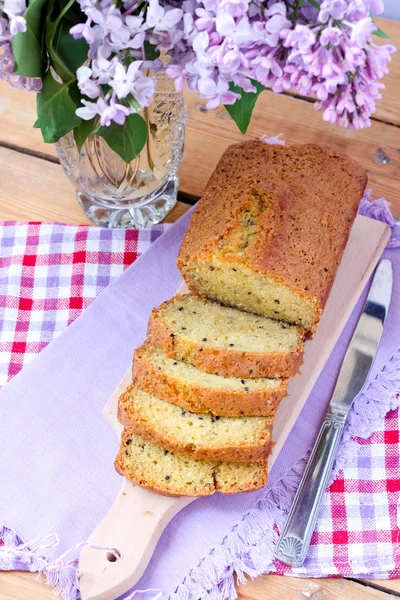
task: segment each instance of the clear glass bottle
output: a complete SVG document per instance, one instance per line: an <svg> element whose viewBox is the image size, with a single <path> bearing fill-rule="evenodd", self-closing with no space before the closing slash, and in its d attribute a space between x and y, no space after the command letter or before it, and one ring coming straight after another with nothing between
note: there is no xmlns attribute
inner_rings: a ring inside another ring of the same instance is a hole
<svg viewBox="0 0 400 600"><path fill-rule="evenodd" d="M61 164L67 176L75 186L78 201L89 219L96 225L112 228L146 228L160 222L170 211L176 203L179 180L177 173L183 154L185 130L183 93L176 92L173 81L163 72L157 74L156 88L152 104L143 114L149 129L148 141L138 157L127 165L106 143L104 139L95 135L90 135L79 153L71 132L56 143L57 153Z"/></svg>

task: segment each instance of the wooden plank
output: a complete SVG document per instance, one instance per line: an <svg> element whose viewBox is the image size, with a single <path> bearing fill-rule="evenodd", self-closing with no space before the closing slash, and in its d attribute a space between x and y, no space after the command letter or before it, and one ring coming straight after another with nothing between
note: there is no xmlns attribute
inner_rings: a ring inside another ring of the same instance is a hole
<svg viewBox="0 0 400 600"><path fill-rule="evenodd" d="M398 192L400 185L400 132L398 127L375 121L370 129L360 131L344 130L323 122L320 114L314 111L310 103L287 96L279 96L267 91L261 96L246 138L253 139L265 134L273 136L281 133L288 141L302 143L320 143L345 152L364 166L369 171L369 184L373 189L375 197L384 196L393 203L394 212L400 216L400 199ZM194 94L187 93L187 132L184 159L180 170L181 190L186 193L199 196L203 192L205 184L222 153L228 145L244 139L223 108L205 113L203 104ZM0 118L0 142L55 158L55 146L43 144L39 131L29 127L34 118L32 103L33 95L16 90L4 89L4 82L0 82L2 114ZM63 174L58 180L62 189L69 186ZM10 189L15 187L16 178L13 172L9 185ZM31 183L37 183L39 178L32 173ZM4 166L8 169L14 165L9 160ZM399 77L399 98L400 94L400 81Z"/></svg>
<svg viewBox="0 0 400 600"><path fill-rule="evenodd" d="M56 221L75 224L91 224L79 206L75 197L75 189L66 177L58 164L54 164L36 157L24 154L5 148L0 148L0 219L10 219ZM166 222L172 222L176 220L190 208L186 203L178 202L175 208L167 217Z"/></svg>
<svg viewBox="0 0 400 600"><path fill-rule="evenodd" d="M308 598L312 600L389 600L395 597L389 592L392 587L388 586L387 592L357 582L344 579L302 579L269 575L263 575L255 580L239 586L238 595L240 600L300 600ZM36 573L18 572L0 572L0 594L1 600L48 600L54 600L54 595L51 587L45 584L45 578L41 575L38 580ZM371 583L378 586L399 583L395 581L387 582L378 580ZM303 592L311 594L314 589L314 596L305 596ZM318 586L319 590L311 586Z"/></svg>
<svg viewBox="0 0 400 600"><path fill-rule="evenodd" d="M375 586L378 588L382 588L386 591L395 593L395 594L400 596L400 579L394 579L390 580L367 580L367 584L368 583Z"/></svg>
<svg viewBox="0 0 400 600"><path fill-rule="evenodd" d="M383 591L351 580L331 578L332 579L301 579L290 577L284 577L273 575L263 575L255 580L239 586L238 591L239 600L306 600L306 598L313 600L389 600L394 597Z"/></svg>
<svg viewBox="0 0 400 600"><path fill-rule="evenodd" d="M0 571L0 600L55 600L55 596L52 587L45 584L45 577L41 576L37 580L37 574L28 572L6 571Z"/></svg>

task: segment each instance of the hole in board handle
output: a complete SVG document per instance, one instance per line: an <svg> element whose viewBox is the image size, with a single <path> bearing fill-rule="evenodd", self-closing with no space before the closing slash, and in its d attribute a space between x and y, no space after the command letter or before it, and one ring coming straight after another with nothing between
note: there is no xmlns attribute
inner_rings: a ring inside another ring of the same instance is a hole
<svg viewBox="0 0 400 600"><path fill-rule="evenodd" d="M112 551L108 551L106 555L107 560L110 562L115 562L119 559L121 555L118 549L114 548L112 548Z"/></svg>

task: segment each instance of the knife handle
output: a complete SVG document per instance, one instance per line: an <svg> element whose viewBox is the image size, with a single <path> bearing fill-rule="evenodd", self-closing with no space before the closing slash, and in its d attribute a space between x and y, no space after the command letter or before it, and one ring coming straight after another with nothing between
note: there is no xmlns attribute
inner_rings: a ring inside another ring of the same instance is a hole
<svg viewBox="0 0 400 600"><path fill-rule="evenodd" d="M311 537L315 527L323 496L327 486L342 435L346 419L344 415L328 412L323 422L293 502L292 506L276 547L274 557L279 560L294 567L301 566L304 562L309 548Z"/></svg>

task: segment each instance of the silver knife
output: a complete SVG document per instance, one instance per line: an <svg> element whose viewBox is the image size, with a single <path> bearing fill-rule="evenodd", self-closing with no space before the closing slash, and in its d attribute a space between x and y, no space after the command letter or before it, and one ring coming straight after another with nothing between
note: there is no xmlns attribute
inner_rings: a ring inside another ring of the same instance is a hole
<svg viewBox="0 0 400 600"><path fill-rule="evenodd" d="M367 378L380 342L391 299L393 278L392 263L385 259L380 262L376 270L364 308L344 358L334 391L326 414L284 527L282 531L274 553L275 558L294 567L301 566L305 560L320 508L323 496L327 486L349 411L354 401L361 391Z"/></svg>

